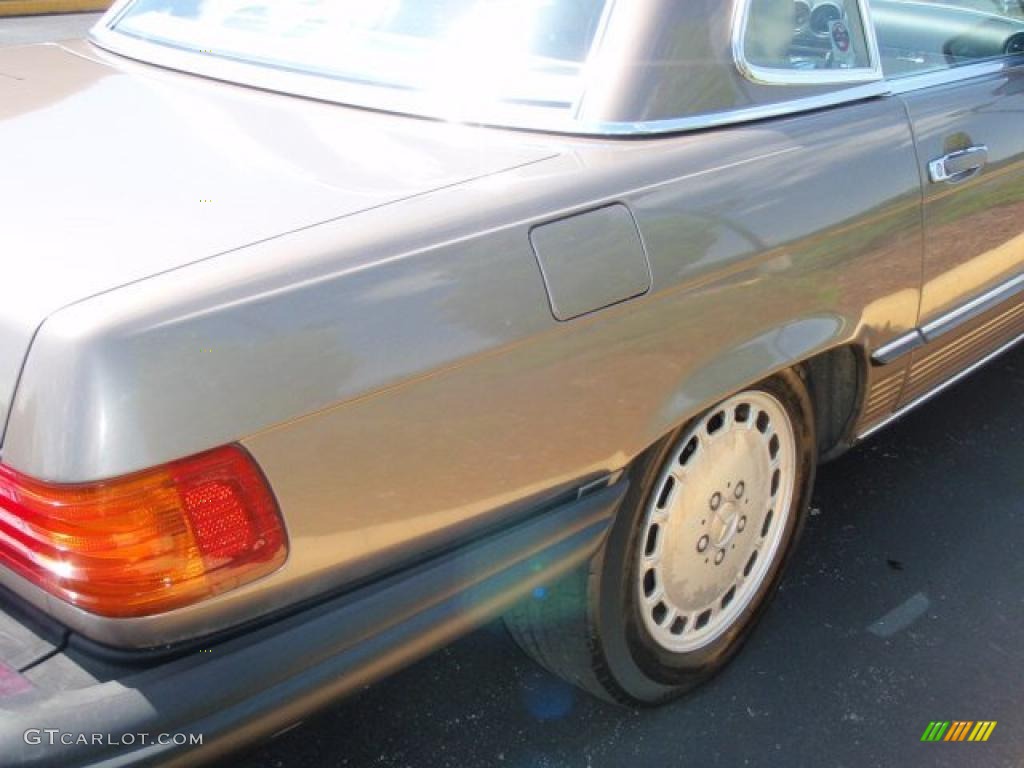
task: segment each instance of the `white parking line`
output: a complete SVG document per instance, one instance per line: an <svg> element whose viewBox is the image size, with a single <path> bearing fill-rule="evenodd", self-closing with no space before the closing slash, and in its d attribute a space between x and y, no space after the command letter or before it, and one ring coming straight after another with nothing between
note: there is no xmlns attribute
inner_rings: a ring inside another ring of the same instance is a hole
<svg viewBox="0 0 1024 768"><path fill-rule="evenodd" d="M872 624L867 627L867 631L879 637L888 638L906 629L927 612L930 605L929 599L922 593L917 593L899 606L888 613Z"/></svg>

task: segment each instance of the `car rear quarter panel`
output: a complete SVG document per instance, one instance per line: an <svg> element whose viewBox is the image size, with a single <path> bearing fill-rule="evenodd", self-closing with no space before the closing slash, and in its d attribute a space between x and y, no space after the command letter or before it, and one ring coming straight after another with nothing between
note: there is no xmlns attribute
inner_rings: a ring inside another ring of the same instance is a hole
<svg viewBox="0 0 1024 768"><path fill-rule="evenodd" d="M719 398L824 349L852 342L877 347L916 325L921 271L920 181L905 113L898 101L878 100L784 120L648 141L550 140L558 158L290 235L153 278L66 309L46 322L28 359L9 430L4 460L24 472L64 481L90 480L126 472L240 439L264 468L286 516L291 543L290 559L278 574L212 601L156 618L99 623L62 607L61 616L94 637L123 644L154 644L213 629L376 574L515 518L547 496L623 467L651 443ZM563 323L554 318L528 234L535 225L614 202L625 203L636 218L651 265L653 289L642 297Z"/></svg>

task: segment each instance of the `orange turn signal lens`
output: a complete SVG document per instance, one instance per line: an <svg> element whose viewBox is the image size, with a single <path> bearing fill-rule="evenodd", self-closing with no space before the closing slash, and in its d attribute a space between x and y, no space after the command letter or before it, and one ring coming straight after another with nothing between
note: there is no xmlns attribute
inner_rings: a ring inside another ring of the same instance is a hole
<svg viewBox="0 0 1024 768"><path fill-rule="evenodd" d="M238 446L228 446L119 479L79 485L58 485L33 480L0 464L0 565L6 565L46 591L91 613L109 617L135 617L160 613L209 598L271 573L283 564L287 556L287 538L280 512L264 476L248 453Z"/></svg>

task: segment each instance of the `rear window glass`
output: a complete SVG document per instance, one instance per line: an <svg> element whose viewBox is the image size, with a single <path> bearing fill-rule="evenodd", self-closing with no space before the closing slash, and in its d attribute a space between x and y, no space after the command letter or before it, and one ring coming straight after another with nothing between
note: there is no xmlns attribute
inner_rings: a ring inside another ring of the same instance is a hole
<svg viewBox="0 0 1024 768"><path fill-rule="evenodd" d="M461 99L481 99L569 107L580 97L583 87L583 69L605 17L608 0L135 0L113 24L118 32L169 46L232 59L331 77L349 82L392 89L455 95Z"/></svg>

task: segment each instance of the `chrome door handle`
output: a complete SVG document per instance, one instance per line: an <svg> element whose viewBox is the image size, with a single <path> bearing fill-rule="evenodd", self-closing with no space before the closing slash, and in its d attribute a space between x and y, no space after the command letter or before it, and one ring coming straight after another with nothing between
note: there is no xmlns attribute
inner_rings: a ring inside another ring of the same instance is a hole
<svg viewBox="0 0 1024 768"><path fill-rule="evenodd" d="M986 145L978 145L951 153L929 163L929 175L932 182L937 183L949 182L954 183L970 177L977 173L987 164L989 151Z"/></svg>

